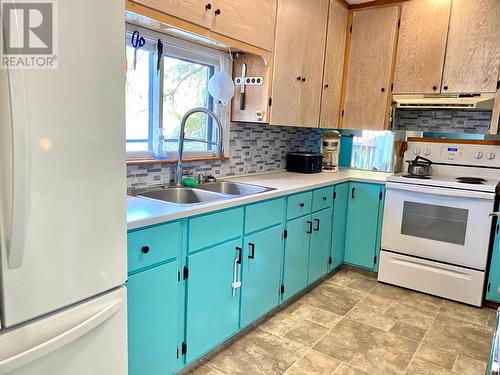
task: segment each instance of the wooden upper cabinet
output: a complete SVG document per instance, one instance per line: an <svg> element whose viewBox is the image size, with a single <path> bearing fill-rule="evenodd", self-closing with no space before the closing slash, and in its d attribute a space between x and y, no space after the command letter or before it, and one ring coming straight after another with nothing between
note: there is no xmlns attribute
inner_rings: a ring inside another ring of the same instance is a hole
<svg viewBox="0 0 500 375"><path fill-rule="evenodd" d="M442 85L442 92L456 93L495 92L500 62L500 0L453 0L449 27L448 40Z"/></svg>
<svg viewBox="0 0 500 375"><path fill-rule="evenodd" d="M325 56L322 99L320 121L320 128L338 128L340 112L343 71L346 35L348 18L348 10L335 0L331 0L330 3L328 23L327 39Z"/></svg>
<svg viewBox="0 0 500 375"><path fill-rule="evenodd" d="M212 3L209 10L207 6L210 2L209 0L133 0L134 2L151 8L181 19L206 28L210 28L212 23L213 13L213 5Z"/></svg>
<svg viewBox="0 0 500 375"><path fill-rule="evenodd" d="M225 0L220 2L214 1L212 9L214 16L212 30L213 31L256 46L272 52L274 45L274 33L276 20L277 0ZM216 14L217 9L220 9L220 14Z"/></svg>
<svg viewBox="0 0 500 375"><path fill-rule="evenodd" d="M312 127L318 127L323 76L323 67L329 0L315 0L312 5L311 0L279 0L278 5L273 79L271 117L271 123L278 125L290 125Z"/></svg>
<svg viewBox="0 0 500 375"><path fill-rule="evenodd" d="M386 129L388 125L391 95L390 95L395 49L399 10L398 6L390 6L386 7L367 9L353 12L352 29L350 36L349 60L345 86L344 114L341 128L352 129Z"/></svg>
<svg viewBox="0 0 500 375"><path fill-rule="evenodd" d="M393 93L415 93L419 94L432 93L439 93L444 62L451 5L451 0L415 0L402 3L401 17L396 61Z"/></svg>

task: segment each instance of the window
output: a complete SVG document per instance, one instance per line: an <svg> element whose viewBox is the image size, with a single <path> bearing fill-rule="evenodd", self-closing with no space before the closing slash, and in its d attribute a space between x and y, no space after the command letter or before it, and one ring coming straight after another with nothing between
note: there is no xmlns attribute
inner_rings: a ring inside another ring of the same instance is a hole
<svg viewBox="0 0 500 375"><path fill-rule="evenodd" d="M128 24L126 36L127 43L126 50L128 64L126 82L126 131L127 153L129 157L159 158L163 156L174 160L177 155L181 119L188 110L197 107L204 107L218 113L225 128L229 122L229 109L215 102L208 92L208 82L214 73L223 69L230 70L229 57L227 53L192 43L167 35L145 30ZM216 149L211 143L217 142L217 129L212 118L202 113L198 113L191 116L186 124L186 137L203 141L201 142L185 141L185 156L213 156ZM134 69L134 49L131 44L131 35L137 30L147 43L137 51L136 64ZM158 38L163 42L163 54L159 65L156 48ZM223 132L228 140L227 131Z"/></svg>
<svg viewBox="0 0 500 375"><path fill-rule="evenodd" d="M364 130L352 137L352 146L350 162L350 167L361 169L381 171L391 171L393 167L392 165L393 161L394 133L387 131L378 131Z"/></svg>

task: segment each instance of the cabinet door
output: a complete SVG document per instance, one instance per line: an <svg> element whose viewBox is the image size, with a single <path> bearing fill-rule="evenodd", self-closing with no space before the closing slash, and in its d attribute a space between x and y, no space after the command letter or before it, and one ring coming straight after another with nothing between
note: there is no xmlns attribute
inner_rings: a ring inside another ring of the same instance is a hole
<svg viewBox="0 0 500 375"><path fill-rule="evenodd" d="M330 266L330 269L336 268L342 264L344 260L344 253L346 232L347 214L348 195L349 189L349 183L343 183L345 184L336 185L334 195L333 217L332 242L331 254L332 262Z"/></svg>
<svg viewBox="0 0 500 375"><path fill-rule="evenodd" d="M137 274L130 276L127 283L128 327L128 347L129 375L140 375L145 374L154 375L175 373L178 368L177 350L179 339L179 324L178 309L180 302L177 262L171 262Z"/></svg>
<svg viewBox="0 0 500 375"><path fill-rule="evenodd" d="M330 1L327 37L324 68L323 87L320 122L320 127L337 129L339 121L341 101L341 95L345 49L345 45L348 16L348 9L336 1Z"/></svg>
<svg viewBox="0 0 500 375"><path fill-rule="evenodd" d="M312 214L313 230L311 235L309 255L308 272L308 284L310 284L326 274L328 270L328 261L330 254L331 236L332 208L328 208Z"/></svg>
<svg viewBox="0 0 500 375"><path fill-rule="evenodd" d="M487 289L486 299L496 302L500 302L500 233L499 235L500 227L500 223L497 223L495 230L495 238L489 272L489 277Z"/></svg>
<svg viewBox="0 0 500 375"><path fill-rule="evenodd" d="M369 269L373 269L375 263L374 256L375 258L378 239L378 225L381 187L378 185L362 183L350 183L350 189L348 203L346 238L344 261L349 264Z"/></svg>
<svg viewBox="0 0 500 375"><path fill-rule="evenodd" d="M496 0L453 0L450 21L442 86L442 92L458 93L467 92L495 92L500 62L500 2Z"/></svg>
<svg viewBox="0 0 500 375"><path fill-rule="evenodd" d="M390 90L398 15L398 6L386 7L355 11L353 15L345 96L344 113L342 128L351 129L386 129L388 124L390 105Z"/></svg>
<svg viewBox="0 0 500 375"><path fill-rule="evenodd" d="M232 284L235 273L240 271L240 265L234 263L241 251L241 240L237 239L208 249L192 255L188 256L189 277L187 281L186 314L186 338L187 348L186 361L190 362L208 351L238 331L240 291L236 288L233 296Z"/></svg>
<svg viewBox="0 0 500 375"><path fill-rule="evenodd" d="M328 9L328 0L316 0L313 5L307 0L279 0L278 5L276 35L272 102L271 123L278 125L290 125L312 127L318 127L319 123L320 105L322 86L322 77Z"/></svg>
<svg viewBox="0 0 500 375"><path fill-rule="evenodd" d="M252 45L271 51L274 49L274 32L276 20L277 0L233 0L229 1L214 1L212 9L214 16L212 30L216 32ZM217 9L221 10L219 14L214 13Z"/></svg>
<svg viewBox="0 0 500 375"><path fill-rule="evenodd" d="M415 0L402 3L401 17L395 69L394 93L439 93L443 68L451 4L451 0Z"/></svg>
<svg viewBox="0 0 500 375"><path fill-rule="evenodd" d="M280 225L244 238L241 301L241 327L246 326L254 321L278 305L279 299L280 274L281 270L282 254L282 226Z"/></svg>
<svg viewBox="0 0 500 375"><path fill-rule="evenodd" d="M213 6L209 9L205 8L210 1L200 0L131 0L134 2L162 12L167 14L209 29L211 25L213 17Z"/></svg>
<svg viewBox="0 0 500 375"><path fill-rule="evenodd" d="M308 270L308 263L310 236L312 231L312 225L311 216L307 215L287 222L287 237L285 241L284 267L283 274L283 283L284 287L283 300L285 300L297 293L307 286Z"/></svg>

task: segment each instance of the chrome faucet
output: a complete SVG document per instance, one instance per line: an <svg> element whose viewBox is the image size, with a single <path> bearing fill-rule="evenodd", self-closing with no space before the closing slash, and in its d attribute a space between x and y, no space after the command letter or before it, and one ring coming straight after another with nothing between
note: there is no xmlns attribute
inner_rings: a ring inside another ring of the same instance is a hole
<svg viewBox="0 0 500 375"><path fill-rule="evenodd" d="M174 182L175 186L182 186L182 179L183 169L182 162L184 147L184 141L200 142L212 145L217 145L217 152L219 158L223 156L223 131L221 121L219 117L212 111L208 109L201 107L197 107L199 108L194 108L185 113L181 121L179 141L178 152L178 159L175 167ZM197 139L193 139L185 138L185 126L187 121L190 116L196 113L201 113L205 113L210 116L214 119L217 125L218 129L218 143Z"/></svg>

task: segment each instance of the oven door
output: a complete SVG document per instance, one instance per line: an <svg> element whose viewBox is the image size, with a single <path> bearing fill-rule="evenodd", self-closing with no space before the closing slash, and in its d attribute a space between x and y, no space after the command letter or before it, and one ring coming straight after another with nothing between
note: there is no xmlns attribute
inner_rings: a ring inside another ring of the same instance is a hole
<svg viewBox="0 0 500 375"><path fill-rule="evenodd" d="M468 267L479 270L484 270L486 265L490 235L491 221L489 214L494 208L494 194L492 193L389 182L386 185L386 193L383 222L382 241L382 249Z"/></svg>

